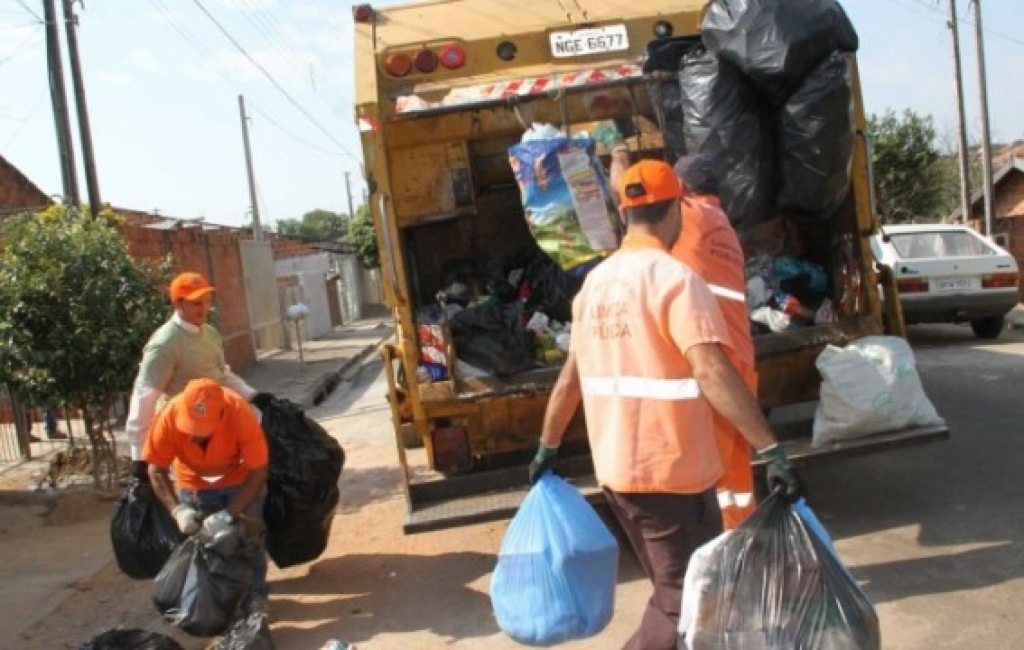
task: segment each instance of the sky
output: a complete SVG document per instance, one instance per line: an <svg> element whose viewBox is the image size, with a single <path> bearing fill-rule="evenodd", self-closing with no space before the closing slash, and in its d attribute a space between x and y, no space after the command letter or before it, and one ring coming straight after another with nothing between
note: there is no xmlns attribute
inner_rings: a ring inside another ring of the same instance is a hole
<svg viewBox="0 0 1024 650"><path fill-rule="evenodd" d="M333 0L86 0L77 4L79 46L102 200L113 205L180 218L202 218L211 223L239 226L252 220L237 97L243 94L249 115L250 137L261 221L266 225L319 209L348 213L347 172L354 205L362 203L361 149L353 114L352 2ZM947 26L948 0L841 0L860 35L859 64L867 113L909 109L933 117L943 147L955 147L956 122L951 44ZM49 195L60 194L62 188L47 79L41 0L0 0L0 153ZM1019 0L982 0L992 140L1006 142L1024 138L1024 17ZM979 141L981 132L973 17L967 0L956 0L960 17L966 112L971 141ZM81 192L85 196L80 147L76 149Z"/></svg>

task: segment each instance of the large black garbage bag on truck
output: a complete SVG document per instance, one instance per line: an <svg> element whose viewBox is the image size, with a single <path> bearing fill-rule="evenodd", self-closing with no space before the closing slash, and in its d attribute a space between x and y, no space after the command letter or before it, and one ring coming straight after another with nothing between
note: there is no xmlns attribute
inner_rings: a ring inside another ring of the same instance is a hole
<svg viewBox="0 0 1024 650"><path fill-rule="evenodd" d="M856 32L837 0L711 0L701 27L701 34L709 50L738 67L755 88L778 106L785 102L810 71L834 50L856 51L859 43Z"/></svg>
<svg viewBox="0 0 1024 650"><path fill-rule="evenodd" d="M212 545L200 533L189 538L179 546L154 581L153 603L167 622L194 636L207 637L224 633L235 619L244 598L249 594L253 580L252 557L249 549L242 547L228 553Z"/></svg>
<svg viewBox="0 0 1024 650"><path fill-rule="evenodd" d="M696 36L684 36L682 37L659 38L648 42L643 68L645 74L662 73L654 80L646 84L646 90L653 106L660 111L659 125L663 135L666 161L672 164L686 153L681 91L676 77L682 58L688 53L702 47L700 38Z"/></svg>
<svg viewBox="0 0 1024 650"><path fill-rule="evenodd" d="M262 417L261 424L266 435L270 451L269 477L263 514L267 529L266 540L267 551L277 566L282 568L316 560L326 548L335 510L340 497L338 482L346 457L341 445L313 420L307 417L300 406L287 400L274 399L261 405Z"/></svg>
<svg viewBox="0 0 1024 650"><path fill-rule="evenodd" d="M134 579L151 579L156 576L175 549L184 539L170 514L156 496L149 481L133 478L115 505L110 527L111 541L118 566L122 572Z"/></svg>
<svg viewBox="0 0 1024 650"><path fill-rule="evenodd" d="M810 73L801 86L790 98L779 113L777 125L780 186L777 205L789 215L805 221L821 221L829 219L848 194L855 136L851 72L848 55L836 51Z"/></svg>
<svg viewBox="0 0 1024 650"><path fill-rule="evenodd" d="M539 365L533 357L531 333L520 325L521 304L517 302L504 304L475 306L455 314L450 321L450 328L458 358L469 364L493 373L498 376L508 376L535 368Z"/></svg>
<svg viewBox="0 0 1024 650"><path fill-rule="evenodd" d="M773 154L770 116L765 113L754 90L748 86L736 68L727 62L721 61L707 50L699 49L684 57L679 74L684 120L684 133L687 153L709 155L719 176L719 190L723 209L738 230L759 223L770 217L774 205L776 183Z"/></svg>

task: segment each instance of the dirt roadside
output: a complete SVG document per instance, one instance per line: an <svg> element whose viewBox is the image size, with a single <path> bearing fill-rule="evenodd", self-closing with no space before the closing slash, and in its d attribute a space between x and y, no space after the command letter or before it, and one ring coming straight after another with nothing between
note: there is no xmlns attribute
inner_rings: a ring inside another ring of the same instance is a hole
<svg viewBox="0 0 1024 650"><path fill-rule="evenodd" d="M493 617L487 588L507 521L408 536L400 530L405 514L390 418L382 400L385 391L378 362L309 413L344 445L348 457L341 481L342 500L333 524L329 547L317 563L281 570L270 566L272 634L278 650L316 650L333 638L356 644L359 650L458 648L521 648L501 633ZM0 549L7 567L22 566L26 582L34 573L57 575L46 583L54 594L37 622L25 625L35 614L0 612L0 630L15 622L23 632L4 647L20 650L75 648L105 628L138 627L172 636L187 650L207 648L211 641L182 635L159 619L151 603L151 582L130 580L116 569L110 549L108 527L115 495L99 495L87 490L78 495L65 491L55 496L7 492L47 503L0 504ZM621 566L615 619L598 638L561 645L569 650L619 648L636 626L650 590L631 556L624 554ZM60 582L61 572L69 576L69 558L81 578Z"/></svg>

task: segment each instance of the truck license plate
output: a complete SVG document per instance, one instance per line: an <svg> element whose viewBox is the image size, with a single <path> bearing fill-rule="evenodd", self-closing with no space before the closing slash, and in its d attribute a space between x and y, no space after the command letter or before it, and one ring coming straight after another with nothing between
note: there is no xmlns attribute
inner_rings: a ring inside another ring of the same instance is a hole
<svg viewBox="0 0 1024 650"><path fill-rule="evenodd" d="M948 277L944 278L937 278L933 280L935 286L935 290L940 292L953 291L959 291L977 289L979 285L977 278L965 277Z"/></svg>
<svg viewBox="0 0 1024 650"><path fill-rule="evenodd" d="M629 46L626 25L618 24L594 28L590 28L571 31L553 32L549 34L552 55L556 58L564 58L627 50Z"/></svg>

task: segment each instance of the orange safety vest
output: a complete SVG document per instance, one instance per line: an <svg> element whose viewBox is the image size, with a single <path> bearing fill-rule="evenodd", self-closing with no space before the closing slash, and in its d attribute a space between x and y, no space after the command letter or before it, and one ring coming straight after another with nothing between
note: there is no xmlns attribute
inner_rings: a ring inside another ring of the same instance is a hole
<svg viewBox="0 0 1024 650"><path fill-rule="evenodd" d="M619 492L699 493L715 485L722 473L712 422L712 408L702 394L684 354L694 345L724 341L725 324L709 289L701 278L673 259L656 238L629 233L619 250L589 274L573 305L572 347L577 359L586 420L598 484Z"/></svg>
<svg viewBox="0 0 1024 650"><path fill-rule="evenodd" d="M745 296L744 255L737 236L715 196L684 197L682 202L683 230L671 253L674 257L690 267L707 282L727 323L730 344L726 351L728 357L753 394L757 395L757 378L754 351ZM715 411L713 418L717 441L725 472L717 490L726 530L735 528L755 510L753 471L750 464L750 446L742 435L724 416Z"/></svg>

